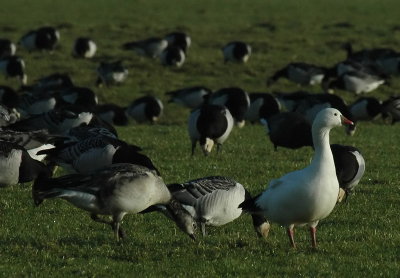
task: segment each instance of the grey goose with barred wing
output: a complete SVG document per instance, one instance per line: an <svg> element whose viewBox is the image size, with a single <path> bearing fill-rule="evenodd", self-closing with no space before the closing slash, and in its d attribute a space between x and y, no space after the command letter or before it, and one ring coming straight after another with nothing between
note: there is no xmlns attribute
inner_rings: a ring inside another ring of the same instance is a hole
<svg viewBox="0 0 400 278"><path fill-rule="evenodd" d="M171 97L168 103L176 103L183 106L193 109L195 109L199 107L205 103L207 103L208 98L211 96L212 92L211 90L205 87L201 86L193 86L195 87L190 87L176 90L165 93Z"/></svg>
<svg viewBox="0 0 400 278"><path fill-rule="evenodd" d="M113 228L115 240L125 237L125 233L120 224L125 214L132 214L142 212L151 206L162 205L167 209L179 228L193 239L196 238L195 230L196 224L192 217L171 194L161 178L148 169L137 165L129 164L115 164L85 175L69 175L44 181L35 181L32 192L34 201L36 205L40 205L45 199L54 198L62 198L79 208L87 211L91 213L91 217L94 221L108 224ZM113 221L102 219L97 215L112 215Z"/></svg>
<svg viewBox="0 0 400 278"><path fill-rule="evenodd" d="M123 163L128 163L135 164L146 167L151 170L153 170L159 175L161 174L148 157L138 152L140 148L136 146L128 144L124 141L106 136L98 136L89 138L76 142L72 142L54 147L56 148L39 151L38 155L45 154L47 161L55 162L59 166L66 170L69 173L73 173L86 174L112 164Z"/></svg>
<svg viewBox="0 0 400 278"><path fill-rule="evenodd" d="M388 99L382 103L382 114L384 119L386 119L390 116L392 125L397 122L400 121L400 97L399 95L397 96L393 96Z"/></svg>
<svg viewBox="0 0 400 278"><path fill-rule="evenodd" d="M228 138L233 126L233 119L228 109L223 106L217 105L205 105L192 112L189 118L188 127L189 134L192 144L192 156L194 155L194 151L197 143L198 142L206 157L209 155L215 142L217 145L217 152L220 152L223 142Z"/></svg>
<svg viewBox="0 0 400 278"><path fill-rule="evenodd" d="M222 226L234 220L243 214L242 209L237 207L245 200L251 198L250 193L239 183L233 179L219 176L212 176L189 181L179 184L180 183L166 185L174 197L190 212L193 217L200 225L203 236L207 235L206 234L205 226ZM269 224L261 215L252 215L254 229L259 237L267 237L269 230Z"/></svg>
<svg viewBox="0 0 400 278"><path fill-rule="evenodd" d="M72 142L77 142L88 138L92 138L100 136L107 136L113 138L118 138L118 135L105 127L92 125L88 124L90 125L82 125L72 128L65 133L65 136L69 138L65 143Z"/></svg>
<svg viewBox="0 0 400 278"><path fill-rule="evenodd" d="M48 167L42 163L38 161L33 159L24 148L16 144L4 141L0 141L0 187L5 187L13 185L19 183L23 183L30 182L36 179L45 179L49 178L53 175Z"/></svg>
<svg viewBox="0 0 400 278"><path fill-rule="evenodd" d="M78 126L82 124L88 124L94 117L92 112L87 108L79 106L73 106L65 106L58 109L54 109L42 114L32 116L15 123L6 127L8 129L19 131L34 131L42 129L47 129L50 134L57 135L64 135L66 131L74 127Z"/></svg>

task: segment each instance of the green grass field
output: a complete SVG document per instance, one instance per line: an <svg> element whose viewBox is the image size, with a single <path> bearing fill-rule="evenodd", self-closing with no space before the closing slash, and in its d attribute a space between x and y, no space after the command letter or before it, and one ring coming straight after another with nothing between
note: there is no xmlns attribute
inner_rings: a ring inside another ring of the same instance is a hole
<svg viewBox="0 0 400 278"><path fill-rule="evenodd" d="M195 178L213 175L231 176L243 184L254 194L262 192L273 179L308 165L313 156L312 148L296 150L280 149L275 153L262 125L247 125L242 129L234 129L225 144L222 156L214 152L206 159L198 148L195 156L190 158L190 142L186 126L190 111L174 104L166 105L167 98L163 92L194 85L204 85L213 90L230 86L238 86L250 92L294 91L302 89L317 93L322 91L319 87L299 87L283 79L267 89L265 85L267 77L290 62L306 62L329 66L345 58L346 54L340 47L343 42L351 41L355 48L390 47L400 51L400 25L398 21L398 1L347 0L325 1L248 1L230 0L182 1L172 0L106 1L3 0L0 21L0 36L17 42L27 31L45 25L58 26L62 40L54 53L28 52L18 47L17 54L25 60L29 84L40 77L57 72L70 74L76 85L90 87L98 94L100 102L111 102L124 105L145 94L157 95L165 104L164 114L157 125L137 125L132 121L128 127L118 128L120 138L142 147L162 173L166 183L181 182ZM274 223L267 239L258 239L252 227L250 217L243 217L223 227L207 229L211 235L203 239L200 235L195 243L161 214L127 215L122 222L130 238L116 244L110 227L91 221L88 213L79 210L62 200L49 200L36 209L31 198L31 185L18 185L1 190L0 205L0 277L124 277L159 276L195 277L235 276L258 277L274 276L367 277L396 277L400 275L399 194L399 143L400 125L388 126L379 119L372 123L360 123L354 136L349 138L341 127L331 131L331 142L356 146L361 150L366 161L366 171L348 205L338 205L331 214L318 225L317 233L318 251L313 251L307 229L295 229L296 251L290 247L284 228ZM163 68L159 61L140 57L133 52L120 50L123 43L155 36L161 37L175 30L187 32L193 38L186 62L180 69ZM125 84L115 87L95 88L96 75L95 70L100 61L113 61L123 59L130 72ZM232 40L244 40L252 46L253 53L246 65L223 65L221 47ZM98 52L93 60L79 60L71 57L72 42L81 35L90 37L98 44ZM400 78L394 76L391 86L383 86L370 94L384 99L399 92ZM19 88L18 82L0 77L0 84ZM350 103L357 98L346 92L336 92ZM339 23L349 23L351 28L341 28Z"/></svg>

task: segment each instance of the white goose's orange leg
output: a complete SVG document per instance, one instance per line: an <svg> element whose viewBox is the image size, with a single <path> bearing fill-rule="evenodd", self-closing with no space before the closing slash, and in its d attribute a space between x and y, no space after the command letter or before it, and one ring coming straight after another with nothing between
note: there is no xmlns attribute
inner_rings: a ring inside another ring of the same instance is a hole
<svg viewBox="0 0 400 278"><path fill-rule="evenodd" d="M294 242L293 233L294 235L293 229L287 229L287 234L289 238L291 244L293 248L296 248L296 246Z"/></svg>
<svg viewBox="0 0 400 278"><path fill-rule="evenodd" d="M314 227L309 227L310 232L312 240L312 245L314 249L315 247L315 250L317 246L316 245L316 228Z"/></svg>

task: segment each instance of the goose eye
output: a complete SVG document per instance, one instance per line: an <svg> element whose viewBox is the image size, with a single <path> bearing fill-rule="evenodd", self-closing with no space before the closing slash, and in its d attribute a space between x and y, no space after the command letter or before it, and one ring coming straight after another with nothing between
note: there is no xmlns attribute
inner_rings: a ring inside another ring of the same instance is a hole
<svg viewBox="0 0 400 278"><path fill-rule="evenodd" d="M334 113L334 116L337 116L337 113Z"/></svg>
<svg viewBox="0 0 400 278"><path fill-rule="evenodd" d="M196 222L193 222L192 225L195 230L197 229L197 225Z"/></svg>

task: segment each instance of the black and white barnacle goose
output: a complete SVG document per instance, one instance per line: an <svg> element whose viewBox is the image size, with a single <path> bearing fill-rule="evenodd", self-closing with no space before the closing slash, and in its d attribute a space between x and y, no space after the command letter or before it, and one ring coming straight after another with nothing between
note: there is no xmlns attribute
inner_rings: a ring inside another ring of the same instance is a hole
<svg viewBox="0 0 400 278"><path fill-rule="evenodd" d="M122 107L115 104L109 103L105 104L99 105L96 106L96 115L106 122L113 125L122 126L126 126L128 123L128 118L125 112L126 111L126 107Z"/></svg>
<svg viewBox="0 0 400 278"><path fill-rule="evenodd" d="M30 156L34 159L39 161L43 160L45 155L37 155L37 152L41 150L52 148L56 145L62 143L65 137L50 135L47 130L42 130L27 132L21 132L10 130L0 130L0 141L4 141L16 144L26 149Z"/></svg>
<svg viewBox="0 0 400 278"><path fill-rule="evenodd" d="M385 83L385 79L379 76L369 74L365 72L357 71L353 71L344 73L339 77L335 80L328 83L323 84L324 89L331 94L333 91L333 89L338 89L347 91L355 93L355 94L368 93L376 89L381 85Z"/></svg>
<svg viewBox="0 0 400 278"><path fill-rule="evenodd" d="M193 87L189 87L168 92L165 93L171 97L168 103L176 103L183 106L193 109L195 109L199 107L205 103L207 103L209 97L211 96L212 92L211 90L203 86L195 86Z"/></svg>
<svg viewBox="0 0 400 278"><path fill-rule="evenodd" d="M44 113L49 111L55 108L57 103L57 96L54 94L43 93L41 94L26 94L21 96L18 101L16 105L16 109L20 114L22 119L30 116L31 115L35 115Z"/></svg>
<svg viewBox="0 0 400 278"><path fill-rule="evenodd" d="M40 205L45 199L54 198L62 198L79 208L87 211L91 213L91 217L94 221L107 224L111 226L114 232L115 241L126 236L126 235L120 224L125 214L132 214L141 212L152 206L165 206L179 228L193 239L197 239L195 234L196 223L193 218L171 194L162 179L147 168L131 164L115 164L85 175L68 175L57 178L50 179L44 182L38 180L34 183L32 193L35 204ZM97 215L112 215L113 221L102 219Z"/></svg>
<svg viewBox="0 0 400 278"><path fill-rule="evenodd" d="M163 112L163 105L160 99L156 97L152 96L145 96L137 99L132 102L126 109L126 114L137 122L140 123L147 122L154 123L158 121Z"/></svg>
<svg viewBox="0 0 400 278"><path fill-rule="evenodd" d="M252 123L259 122L262 118L266 119L271 116L280 112L280 104L278 100L272 94L264 93L250 93L249 95L250 101L250 105L246 112L245 117L246 120Z"/></svg>
<svg viewBox="0 0 400 278"><path fill-rule="evenodd" d="M98 78L96 82L96 85L100 87L103 83L107 85L115 84L119 84L123 82L124 82L128 75L128 69L124 66L122 61L117 61L115 62L110 62L112 63L105 62L101 62L100 65L97 69Z"/></svg>
<svg viewBox="0 0 400 278"><path fill-rule="evenodd" d="M79 87L73 86L62 90L57 93L55 93L57 97L57 106L55 107L60 107L66 105L74 104L75 105L79 105L92 108L93 109L97 106L98 102L98 100L97 96L92 89L85 87Z"/></svg>
<svg viewBox="0 0 400 278"><path fill-rule="evenodd" d="M51 171L42 163L32 158L25 149L17 144L4 141L0 141L0 187L5 187L13 185L19 183L23 183L30 182L36 179L46 179L51 177L52 175Z"/></svg>
<svg viewBox="0 0 400 278"><path fill-rule="evenodd" d="M164 50L168 45L168 41L166 39L160 38L151 38L143 40L126 43L123 45L123 49L128 50L133 50L138 54L142 56L144 56L155 59L155 58L159 57Z"/></svg>
<svg viewBox="0 0 400 278"><path fill-rule="evenodd" d="M26 84L27 80L27 76L24 71L25 65L25 63L22 58L21 58L17 56L8 56L0 59L0 72L4 75L6 79L15 77L19 79L19 80L22 84Z"/></svg>
<svg viewBox="0 0 400 278"><path fill-rule="evenodd" d="M182 32L173 32L166 35L165 38L168 42L168 45L173 45L177 46L184 51L185 55L190 45L191 47L191 37L186 34Z"/></svg>
<svg viewBox="0 0 400 278"><path fill-rule="evenodd" d="M393 96L391 97L382 103L382 115L384 119L388 119L386 118L390 117L392 122L392 125L397 122L400 121L400 96Z"/></svg>
<svg viewBox="0 0 400 278"><path fill-rule="evenodd" d="M16 46L11 40L7 39L0 39L0 58L8 56L12 56L15 55L16 51Z"/></svg>
<svg viewBox="0 0 400 278"><path fill-rule="evenodd" d="M188 128L189 134L192 144L192 156L194 155L194 151L197 143L198 142L205 155L207 157L210 153L215 142L217 145L217 153L221 150L223 142L228 138L233 126L233 119L230 112L226 107L219 105L203 105L203 106L193 111L189 117Z"/></svg>
<svg viewBox="0 0 400 278"><path fill-rule="evenodd" d="M90 109L80 106L64 106L58 109L54 109L42 114L30 116L30 117L17 122L6 127L6 129L9 129L17 131L34 131L43 129L47 129L50 134L57 135L64 135L66 131L74 127L78 126L82 124L87 124L91 122L94 117L93 113Z"/></svg>
<svg viewBox="0 0 400 278"><path fill-rule="evenodd" d="M74 57L81 58L92 58L95 54L97 50L97 46L95 42L89 38L81 37L77 39L76 39L73 45L72 50L72 54Z"/></svg>
<svg viewBox="0 0 400 278"><path fill-rule="evenodd" d="M351 43L347 43L342 46L347 51L348 59L355 60L359 62L366 63L374 63L379 65L383 70L387 74L395 74L399 72L400 57L400 53L392 49L388 48L383 48L363 49L354 53Z"/></svg>
<svg viewBox="0 0 400 278"><path fill-rule="evenodd" d="M336 170L336 174L339 182L339 186L345 191L346 195L345 204L349 196L354 190L355 187L359 182L363 175L365 171L365 161L359 149L354 147L350 146L335 144L331 144L331 149L333 156Z"/></svg>
<svg viewBox="0 0 400 278"><path fill-rule="evenodd" d="M243 211L238 206L245 200L251 198L250 193L245 189L243 185L231 178L216 176L211 176L197 179L182 183L169 184L167 187L175 198L190 212L193 217L200 225L203 236L207 235L206 234L205 226L222 226L236 219L242 215ZM253 225L256 232L259 237L267 237L270 225L263 216L257 215L252 215Z"/></svg>
<svg viewBox="0 0 400 278"><path fill-rule="evenodd" d="M354 103L349 106L350 111L353 116L353 120L356 121L371 121L373 120L381 114L382 110L382 102L376 98L374 97L362 97L357 99Z"/></svg>
<svg viewBox="0 0 400 278"><path fill-rule="evenodd" d="M171 45L164 49L160 55L160 60L162 65L167 66L174 67L178 67L178 68L182 66L184 62L186 57L185 53L180 47L173 45Z"/></svg>
<svg viewBox="0 0 400 278"><path fill-rule="evenodd" d="M107 136L102 136L98 136L89 138L76 142L72 142L57 146L53 149L43 150L37 153L39 155L43 154L46 155L46 160L57 164L69 173L74 173L85 174L90 172L112 164L123 163L129 163L144 166L160 175L160 173L148 157L138 152L140 148L136 146L127 144L127 143L121 140Z"/></svg>
<svg viewBox="0 0 400 278"><path fill-rule="evenodd" d="M0 102L10 108L14 108L16 105L18 101L19 97L17 93L11 88L7 86L0 86Z"/></svg>
<svg viewBox="0 0 400 278"><path fill-rule="evenodd" d="M239 41L229 42L226 46L224 46L222 50L224 59L224 63L231 62L246 63L248 60L251 54L251 48L249 44L242 42Z"/></svg>
<svg viewBox="0 0 400 278"><path fill-rule="evenodd" d="M282 69L277 71L274 75L267 80L267 86L271 86L274 83L281 78L285 78L295 83L302 85L309 85L320 84L324 77L326 69L325 68L306 63L291 63Z"/></svg>
<svg viewBox="0 0 400 278"><path fill-rule="evenodd" d="M31 51L35 50L48 51L52 52L60 41L60 35L58 31L53 27L42 27L38 29L29 32L20 39L19 44L23 46L26 50Z"/></svg>
<svg viewBox="0 0 400 278"><path fill-rule="evenodd" d="M265 119L261 119L261 121L264 125L271 141L273 144L276 152L278 147L290 148L291 149L297 149L306 146L313 146L313 143L311 129L311 125L305 117L299 113L295 112L282 112L271 116Z"/></svg>
<svg viewBox="0 0 400 278"><path fill-rule="evenodd" d="M305 116L310 124L312 124L317 114L322 110L326 108L334 108L338 110L347 118L352 121L354 120L349 108L344 100L340 96L331 94L324 93L320 94L313 94L302 91L297 92L289 93L277 93L276 95L279 101L282 105L288 111L297 112ZM348 135L353 135L356 129L356 125L346 126L346 131Z"/></svg>
<svg viewBox="0 0 400 278"><path fill-rule="evenodd" d="M209 98L209 104L213 104L220 105L224 106L228 108L235 122L235 125L240 128L244 126L245 122L245 115L247 110L250 105L250 100L248 95L243 89L236 87L229 87L220 89L213 94Z"/></svg>

